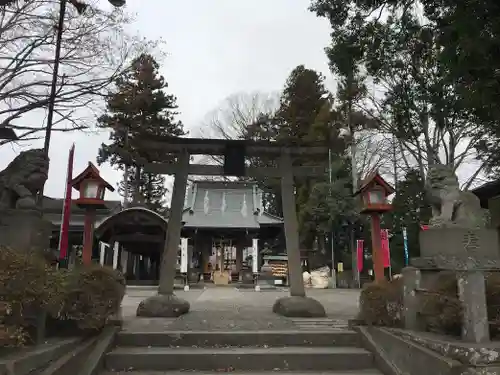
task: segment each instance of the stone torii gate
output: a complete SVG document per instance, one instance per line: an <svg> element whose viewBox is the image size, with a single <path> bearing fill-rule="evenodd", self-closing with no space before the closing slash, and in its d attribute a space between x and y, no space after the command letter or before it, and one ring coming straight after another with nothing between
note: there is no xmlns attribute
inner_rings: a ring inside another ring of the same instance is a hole
<svg viewBox="0 0 500 375"><path fill-rule="evenodd" d="M272 308L275 313L292 317L325 317L325 309L318 301L306 296L302 278L299 244L299 233L294 192L294 176L313 176L324 175L326 168L318 166L293 166L292 160L293 156L306 155L316 156L320 160L327 160L328 149L325 145L311 144L296 146L291 146L276 142L262 141L210 139L167 137L154 137L138 140L141 145L169 159L176 158L175 163L148 163L143 160L136 161L146 172L175 175L174 181L171 206L161 267L158 294L142 301L137 310L137 316L154 317L176 317L189 312L190 303L174 295L174 282L176 262L181 233L183 208L189 175L206 175L260 177L273 177L281 179L282 200L290 285L290 296L278 299ZM190 164L191 155L201 155L224 156L224 166ZM245 167L245 157L261 157L263 156L277 160L277 167Z"/></svg>

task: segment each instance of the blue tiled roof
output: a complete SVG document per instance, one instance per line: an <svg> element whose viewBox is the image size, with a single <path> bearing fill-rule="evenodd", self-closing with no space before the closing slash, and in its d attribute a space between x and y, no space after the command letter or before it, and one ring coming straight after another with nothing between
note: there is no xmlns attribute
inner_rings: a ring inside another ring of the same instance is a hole
<svg viewBox="0 0 500 375"><path fill-rule="evenodd" d="M256 183L232 182L206 181L197 181L188 189L185 204L185 211L183 217L185 223L184 227L209 228L258 228L262 225L282 225L282 218L277 218L262 211L262 191L258 189Z"/></svg>

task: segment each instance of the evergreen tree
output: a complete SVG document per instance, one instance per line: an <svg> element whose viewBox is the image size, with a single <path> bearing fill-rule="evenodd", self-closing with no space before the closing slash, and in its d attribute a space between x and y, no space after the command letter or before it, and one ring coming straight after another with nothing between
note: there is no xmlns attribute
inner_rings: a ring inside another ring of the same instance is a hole
<svg viewBox="0 0 500 375"><path fill-rule="evenodd" d="M158 161L170 162L161 155L140 145L137 141L146 136L180 136L185 135L182 123L175 120L177 113L176 97L165 92L168 86L163 76L159 75L159 65L151 55L143 54L134 60L128 69L115 82L116 90L110 94L107 100L107 113L100 117L98 122L100 127L111 129L110 144L102 144L97 159L99 164L107 162L121 170L127 165L132 165L139 159L149 162ZM149 208L162 212L164 196L167 190L165 186L165 180L163 176L144 172L139 166L135 166L135 171L129 174L129 193L137 200L142 200Z"/></svg>
<svg viewBox="0 0 500 375"><path fill-rule="evenodd" d="M165 199L165 194L169 191L165 186L165 178L163 175L147 173L140 169L139 181L135 173L130 174L128 180L128 193L127 197L128 201L132 201L137 198L136 195L138 195L141 203L142 203L148 208L166 217L168 211ZM121 195L125 197L126 192L124 181L120 181L118 190Z"/></svg>
<svg viewBox="0 0 500 375"><path fill-rule="evenodd" d="M384 227L389 229L392 235L390 243L393 268L397 269L404 266L404 253L403 228L407 228L408 250L410 258L419 256L420 252L419 239L420 225L427 223L431 216L431 210L426 200L425 195L424 179L421 175L418 170L411 170L405 174L404 180L398 183L398 189L392 203L393 205L393 210L384 216Z"/></svg>
<svg viewBox="0 0 500 375"><path fill-rule="evenodd" d="M298 145L305 142L323 142L331 147L334 160L342 160L345 155L345 144L339 137L336 125L338 121L338 113L332 109L331 93L324 87L324 76L317 72L299 65L291 73L286 82L278 110L274 119L277 127L277 139L292 144ZM339 212L330 204L318 206L318 201L331 202L329 195L331 191L328 180L328 174L315 178L300 179L296 178L296 197L301 239L302 245L307 249L312 249L318 238L318 243L324 242L325 229L330 228ZM329 159L319 160L307 154L296 159L294 163L302 166L322 164L327 168ZM333 190L339 190L334 185Z"/></svg>

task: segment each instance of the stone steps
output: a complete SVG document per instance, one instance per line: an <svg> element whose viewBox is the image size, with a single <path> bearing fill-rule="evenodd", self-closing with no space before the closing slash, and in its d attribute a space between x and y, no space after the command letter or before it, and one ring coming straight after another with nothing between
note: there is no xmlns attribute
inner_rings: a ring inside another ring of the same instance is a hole
<svg viewBox="0 0 500 375"><path fill-rule="evenodd" d="M339 320L328 318L290 318L294 324L296 326L300 329L309 330L318 330L322 331L329 330L338 330L342 331L344 330L348 330L348 320Z"/></svg>
<svg viewBox="0 0 500 375"><path fill-rule="evenodd" d="M328 375L382 375L380 371L369 369L371 370L347 371L330 371L326 372L322 371L321 372L299 371L270 371L248 372L235 371L230 373L236 375L278 375ZM141 372L137 371L116 371L118 372L110 371L101 372L101 375L186 375L190 371L145 371ZM213 375L219 373L216 371L197 371L195 375Z"/></svg>
<svg viewBox="0 0 500 375"><path fill-rule="evenodd" d="M371 368L373 364L372 354L361 348L315 347L308 347L254 348L249 347L241 348L230 347L226 348L168 347L135 347L133 348L117 348L107 356L105 361L107 369L120 370L154 370L158 371L177 370L200 370L204 371L221 370L227 371L240 370L252 371L291 370L297 371L304 370L314 371L335 370L362 370Z"/></svg>
<svg viewBox="0 0 500 375"><path fill-rule="evenodd" d="M146 332L121 331L116 338L117 347L107 354L104 361L105 368L109 375L126 371L127 375L131 375L131 371L141 375L175 374L179 372L192 371L198 374L214 372L226 372L267 374L278 371L283 375L287 373L336 374L364 375L381 374L374 370L373 357L371 353L361 348L356 333L351 331L313 331L296 330L292 331L240 331L222 332L218 331Z"/></svg>
<svg viewBox="0 0 500 375"><path fill-rule="evenodd" d="M358 334L352 331L343 331L334 333L302 330L298 331L268 331L220 331L210 332L202 331L138 332L122 332L116 337L116 346L154 347L168 347L172 346L181 347L268 347L293 346L306 346L321 347L323 346L360 347L360 342Z"/></svg>

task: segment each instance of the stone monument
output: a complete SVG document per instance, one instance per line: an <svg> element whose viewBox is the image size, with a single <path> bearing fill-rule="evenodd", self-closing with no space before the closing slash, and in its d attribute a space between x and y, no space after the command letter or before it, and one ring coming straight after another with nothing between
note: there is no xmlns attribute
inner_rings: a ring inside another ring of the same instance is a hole
<svg viewBox="0 0 500 375"><path fill-rule="evenodd" d="M420 233L420 242L421 258L411 260L413 265L421 267L442 268L448 269L451 265L461 268L468 268L471 262L498 259L500 255L500 250L497 231L488 227L488 218L487 211L481 208L479 198L470 192L460 190L458 180L451 166L438 164L430 166L426 182L426 193L432 209L432 217L429 222L429 229Z"/></svg>
<svg viewBox="0 0 500 375"><path fill-rule="evenodd" d="M458 180L451 166L437 164L429 167L426 184L426 192L432 208L432 215L428 229L420 233L420 257L411 259L411 266L403 270L404 289L405 323L406 328L415 329L419 327L416 310L418 305L418 292L421 288L425 289L437 271L447 270L456 272L459 295L463 305L462 337L467 341L479 343L489 341L489 328L486 305L485 284L484 272L500 270L500 248L497 230L488 227L488 213L480 207L480 201L473 193L460 190Z"/></svg>
<svg viewBox="0 0 500 375"><path fill-rule="evenodd" d="M41 210L36 203L37 195L42 189L48 177L49 165L49 160L42 149L31 149L20 153L0 174L0 244L21 251L39 251L45 253L49 247L51 224L43 219Z"/></svg>

